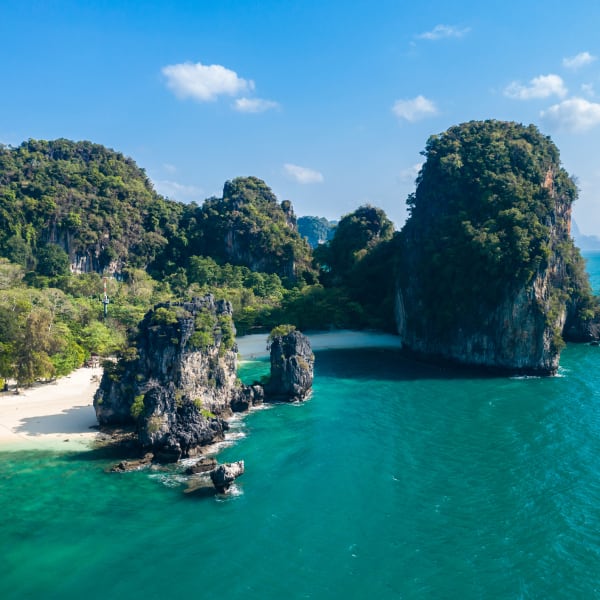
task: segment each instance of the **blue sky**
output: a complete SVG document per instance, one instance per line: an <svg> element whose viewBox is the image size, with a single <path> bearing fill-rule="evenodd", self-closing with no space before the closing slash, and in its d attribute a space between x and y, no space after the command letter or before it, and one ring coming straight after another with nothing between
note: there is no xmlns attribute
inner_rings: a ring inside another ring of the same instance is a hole
<svg viewBox="0 0 600 600"><path fill-rule="evenodd" d="M90 140L123 152L145 168L159 192L185 202L220 194L225 180L253 174L267 181L281 200L290 198L298 215L313 214L335 219L367 202L382 207L399 227L405 219L405 199L412 189L427 137L467 120L493 118L535 124L558 145L565 168L577 178L581 193L573 215L583 233L600 234L600 166L598 144L600 129L600 3L593 1L450 2L446 1L278 1L218 0L189 2L137 1L53 1L3 0L0 10L1 67L0 142L16 146L28 138Z"/></svg>

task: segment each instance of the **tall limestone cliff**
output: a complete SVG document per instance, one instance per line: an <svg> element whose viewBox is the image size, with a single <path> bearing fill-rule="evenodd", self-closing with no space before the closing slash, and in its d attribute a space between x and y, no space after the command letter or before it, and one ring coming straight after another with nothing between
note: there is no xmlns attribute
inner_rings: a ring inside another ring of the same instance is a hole
<svg viewBox="0 0 600 600"><path fill-rule="evenodd" d="M581 258L570 237L571 206L576 197L576 186L560 164L558 150L548 137L542 136L536 127L507 122L486 121L464 123L429 139L424 153L426 160L417 180L416 193L409 198L410 216L401 234L401 254L396 311L397 326L404 347L422 356L516 372L551 374L557 370L568 303L576 313L578 307L589 306L576 296L585 288L585 276L581 272ZM579 313L573 316L574 322L586 317Z"/></svg>
<svg viewBox="0 0 600 600"><path fill-rule="evenodd" d="M251 397L247 404L252 404L252 389L244 390L236 375L236 357L231 306L227 301L215 301L211 294L187 303L159 305L147 313L139 328L135 343L113 368L107 368L93 402L100 425L136 424L141 447L153 451L161 459L172 460L196 454L199 447L221 437L227 426L225 418L231 414L231 403L242 394Z"/></svg>

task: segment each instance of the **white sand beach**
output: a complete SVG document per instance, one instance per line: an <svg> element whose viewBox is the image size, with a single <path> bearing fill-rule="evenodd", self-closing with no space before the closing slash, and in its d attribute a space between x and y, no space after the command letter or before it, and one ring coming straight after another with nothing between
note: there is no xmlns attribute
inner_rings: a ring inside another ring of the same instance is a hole
<svg viewBox="0 0 600 600"><path fill-rule="evenodd" d="M22 389L20 394L6 393L0 394L0 451L28 449L78 449L89 444L96 436L98 430L89 428L98 426L92 402L94 393L98 386L102 372L102 368L81 368L53 383L40 385L27 389Z"/></svg>
<svg viewBox="0 0 600 600"><path fill-rule="evenodd" d="M365 331L343 330L335 330L324 332L304 332L308 337L313 351L340 349L363 348L386 348L397 349L401 348L401 340L399 336L385 333ZM266 346L268 334L264 333L237 337L238 351L243 360L250 360L269 356Z"/></svg>

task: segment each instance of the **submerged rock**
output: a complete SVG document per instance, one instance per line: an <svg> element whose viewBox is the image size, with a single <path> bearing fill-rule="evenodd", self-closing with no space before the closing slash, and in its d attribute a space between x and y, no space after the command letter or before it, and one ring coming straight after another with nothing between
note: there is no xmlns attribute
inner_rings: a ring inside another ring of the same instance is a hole
<svg viewBox="0 0 600 600"><path fill-rule="evenodd" d="M109 472L125 472L136 471L151 465L154 459L154 455L151 453L146 453L142 458L138 459L124 460L113 466L109 469Z"/></svg>
<svg viewBox="0 0 600 600"><path fill-rule="evenodd" d="M271 369L269 382L265 386L265 400L272 401L287 401L291 402L304 400L311 393L314 374L314 356L308 338L297 330L281 335L275 335L272 339L270 349L270 357Z"/></svg>
<svg viewBox="0 0 600 600"><path fill-rule="evenodd" d="M203 474L208 473L217 467L217 460L212 457L203 457L194 464L190 466L185 469L185 473L188 475Z"/></svg>

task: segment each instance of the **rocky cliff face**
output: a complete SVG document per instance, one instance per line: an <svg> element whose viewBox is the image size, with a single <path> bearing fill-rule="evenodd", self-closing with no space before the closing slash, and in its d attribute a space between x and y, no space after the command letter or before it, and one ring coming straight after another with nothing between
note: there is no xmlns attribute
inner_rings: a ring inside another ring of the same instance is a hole
<svg viewBox="0 0 600 600"><path fill-rule="evenodd" d="M189 302L160 304L147 313L140 324L133 344L113 366L107 366L94 399L94 405L99 423L104 426L135 425L141 451L152 453L157 460L169 462L198 454L201 447L221 439L228 427L226 419L234 412L245 411L265 400L265 391L261 385L244 386L236 376L236 351L231 303L217 300L210 294ZM298 332L274 339L271 352L272 373L269 400L300 400L306 397L312 385L314 359L307 338Z"/></svg>
<svg viewBox="0 0 600 600"><path fill-rule="evenodd" d="M293 401L304 400L311 391L314 373L314 355L307 337L298 331L292 331L284 335L275 336L272 340L270 351L271 373L269 382L265 387L265 400L270 401Z"/></svg>
<svg viewBox="0 0 600 600"><path fill-rule="evenodd" d="M553 319L549 320L543 307L552 302L549 294L556 279L555 273L545 271L537 276L530 286L524 287L505 298L493 309L486 311L475 324L461 320L466 315L457 315L455 324L447 335L441 336L437 332L428 330L426 324L420 328L414 327L414 321L424 317L415 312L416 303L414 291L409 286L399 290L397 301L397 323L403 346L420 356L451 361L468 365L487 367L514 372L552 374L558 369L560 347L556 342L556 332L561 331L565 320L565 309L561 306Z"/></svg>
<svg viewBox="0 0 600 600"><path fill-rule="evenodd" d="M97 417L101 425L136 423L140 443L143 448L152 451L162 460L173 460L196 454L200 447L222 437L227 425L225 418L231 414L231 403L248 395L247 406L257 399L252 392L247 392L237 379L233 324L231 318L231 305L224 301L216 301L209 295L186 303L158 305L148 313L140 324L135 344L114 368L106 370L94 400Z"/></svg>
<svg viewBox="0 0 600 600"><path fill-rule="evenodd" d="M265 182L255 177L241 177L225 183L222 198L210 198L198 209L197 220L202 231L197 253L237 265L244 265L255 271L275 273L283 278L294 280L306 272L311 272L309 246L298 233L295 215L290 201L279 202Z"/></svg>
<svg viewBox="0 0 600 600"><path fill-rule="evenodd" d="M417 191L410 200L411 216L402 233L402 253L396 307L396 322L404 347L422 356L514 372L551 374L557 371L566 315L572 242L570 235L571 204L576 192L571 180L559 165L557 148L534 128L499 122L473 122L456 127L429 140L426 154L428 158L419 177Z"/></svg>

